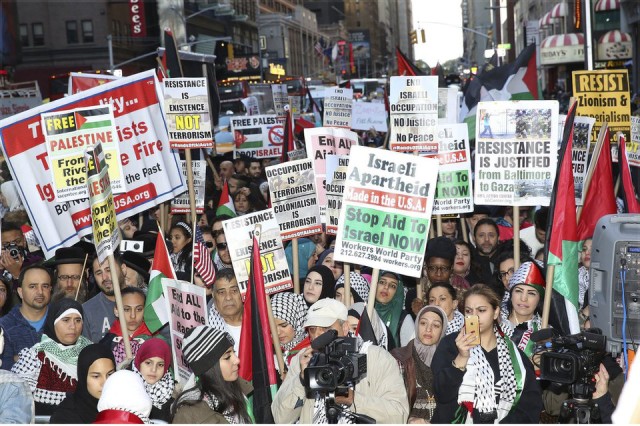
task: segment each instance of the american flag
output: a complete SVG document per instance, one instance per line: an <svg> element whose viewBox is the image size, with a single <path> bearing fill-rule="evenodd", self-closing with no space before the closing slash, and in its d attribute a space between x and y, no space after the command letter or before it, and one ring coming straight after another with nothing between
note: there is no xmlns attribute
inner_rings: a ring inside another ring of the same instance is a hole
<svg viewBox="0 0 640 426"><path fill-rule="evenodd" d="M195 229L194 260L194 265L196 270L205 283L208 288L213 285L215 278L215 268L209 252L205 244L203 236L199 226L195 225Z"/></svg>

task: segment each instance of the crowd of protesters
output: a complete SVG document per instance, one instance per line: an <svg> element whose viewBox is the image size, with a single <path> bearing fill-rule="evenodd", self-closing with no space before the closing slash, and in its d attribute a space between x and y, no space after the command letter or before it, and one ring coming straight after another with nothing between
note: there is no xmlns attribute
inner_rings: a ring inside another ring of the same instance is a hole
<svg viewBox="0 0 640 426"><path fill-rule="evenodd" d="M367 357L367 375L343 396L335 396L339 423L353 423L360 413L383 423L538 423L552 420L568 397L566 390L539 379L539 357L530 334L540 329L545 286L544 246L548 208L521 209L519 218L513 218L513 209L478 205L472 213L442 219L442 236L429 239L420 279L380 270L374 295L369 293L373 269L351 264L349 306L345 306L345 266L334 258L334 238L323 233L298 240L300 294L287 291L270 297L277 335L285 362L271 410L276 423L327 423L326 399L308 396L304 384L304 372L313 356L312 342L331 329L340 337L358 335L359 352ZM137 251L116 252L116 270L96 259L94 245L85 241L56 251L55 257L45 260L10 178L2 186L2 254L0 258L0 325L4 342L0 388L0 422L31 422L35 416L50 416L51 423L252 423L254 419L248 402L253 386L238 376L238 365L251 361L237 358L242 326L243 302L233 267L222 222L230 217L215 213L225 180L238 216L267 208L270 199L264 169L272 160L243 159L215 161L216 172L208 171L205 212L196 219L216 270L215 282L207 283L195 273L194 284L207 288L208 324L187 331L182 347L183 355L195 377L185 386L176 384L168 326L153 334L144 322L144 310L158 229L158 208L118 222L123 239L140 243ZM166 225L165 238L178 279L191 281L193 227L184 216L176 215ZM623 384L623 376L619 361L608 355L595 376L592 399L599 405L602 422L609 422ZM580 299L583 323L588 325L587 291L592 239L586 239L580 253ZM363 340L358 330L370 298L375 298L370 322L375 342ZM121 288L124 318L119 318L114 294L115 277ZM133 359L127 359L120 324L128 330ZM477 315L479 324L475 332L464 327L466 315ZM514 223L520 223L520 254L514 252ZM288 266L293 269L293 246L285 244Z"/></svg>

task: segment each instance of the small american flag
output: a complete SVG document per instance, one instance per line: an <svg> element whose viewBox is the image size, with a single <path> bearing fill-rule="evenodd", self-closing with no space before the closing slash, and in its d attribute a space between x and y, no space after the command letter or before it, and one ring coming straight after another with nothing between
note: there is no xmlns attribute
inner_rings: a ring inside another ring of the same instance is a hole
<svg viewBox="0 0 640 426"><path fill-rule="evenodd" d="M205 244L203 236L199 226L195 225L195 229L194 260L194 265L196 270L205 283L206 287L210 287L214 284L215 276L215 268L209 252Z"/></svg>

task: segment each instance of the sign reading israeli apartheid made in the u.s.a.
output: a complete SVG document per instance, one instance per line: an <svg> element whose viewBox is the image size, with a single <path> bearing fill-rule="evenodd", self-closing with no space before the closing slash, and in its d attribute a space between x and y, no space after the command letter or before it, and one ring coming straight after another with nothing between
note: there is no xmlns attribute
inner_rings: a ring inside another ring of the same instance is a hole
<svg viewBox="0 0 640 426"><path fill-rule="evenodd" d="M280 228L281 237L283 241L308 236L322 232L322 227L313 171L313 165L311 160L296 160L277 165L266 167L265 171L268 181L273 210Z"/></svg>
<svg viewBox="0 0 640 426"><path fill-rule="evenodd" d="M227 239L228 248L230 253L233 267L240 290L243 295L246 293L251 261L251 253L253 245L253 236L256 225L261 224L260 245L260 254L266 292L270 294L292 289L293 283L289 270L283 247L279 226L272 208L222 221L225 235L234 237Z"/></svg>
<svg viewBox="0 0 640 426"><path fill-rule="evenodd" d="M440 167L433 210L433 214L452 214L467 213L473 211L473 201L469 149L468 126L464 124L444 124L438 126L437 134L438 146L438 151L436 155L431 154L425 156L438 159Z"/></svg>
<svg viewBox="0 0 640 426"><path fill-rule="evenodd" d="M421 274L438 174L438 160L354 145L351 150L342 208L339 220L334 256L335 260L383 269L418 278Z"/></svg>
<svg viewBox="0 0 640 426"><path fill-rule="evenodd" d="M187 190L181 171L177 152L170 150L163 112L162 94L153 70L120 79L32 109L0 121L0 141L4 155L46 258L53 256L57 248L69 246L79 241L82 236L91 233L91 212L88 198L63 203L57 202L51 176L51 164L41 123L41 114L78 108L112 105L120 152L119 161L122 166L127 192L114 195L114 202L118 219L127 218L173 198Z"/></svg>
<svg viewBox="0 0 640 426"><path fill-rule="evenodd" d="M475 175L474 202L478 205L497 205L524 206L549 205L556 173L558 142L558 101L498 101L496 102L480 102L477 107L476 130Z"/></svg>

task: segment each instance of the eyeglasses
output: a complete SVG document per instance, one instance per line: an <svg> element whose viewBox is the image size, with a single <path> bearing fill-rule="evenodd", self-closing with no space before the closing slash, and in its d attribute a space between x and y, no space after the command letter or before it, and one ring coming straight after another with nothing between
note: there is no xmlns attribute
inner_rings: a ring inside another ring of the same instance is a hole
<svg viewBox="0 0 640 426"><path fill-rule="evenodd" d="M500 279L503 280L508 277L510 277L515 273L514 268L510 268L506 271L499 271L499 275L498 273Z"/></svg>
<svg viewBox="0 0 640 426"><path fill-rule="evenodd" d="M80 275L62 275L58 276L58 278L59 281L67 281L70 279L74 281L79 281L81 277Z"/></svg>
<svg viewBox="0 0 640 426"><path fill-rule="evenodd" d="M437 273L435 272L442 274L450 271L451 269L451 267L439 266L429 266L428 265L427 270L432 273Z"/></svg>
<svg viewBox="0 0 640 426"><path fill-rule="evenodd" d="M216 248L219 250L227 250L228 246L229 245L225 242L221 243L217 243L216 245Z"/></svg>
<svg viewBox="0 0 640 426"><path fill-rule="evenodd" d="M207 248L212 248L214 247L214 243L211 241L205 241L204 243Z"/></svg>

